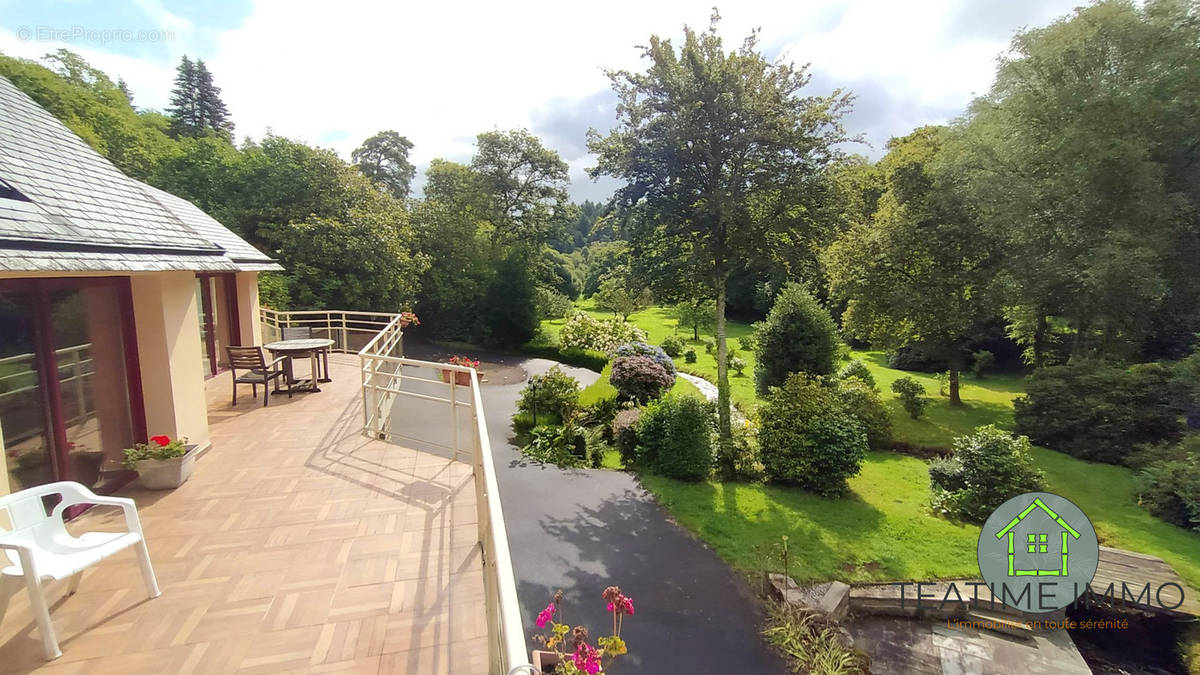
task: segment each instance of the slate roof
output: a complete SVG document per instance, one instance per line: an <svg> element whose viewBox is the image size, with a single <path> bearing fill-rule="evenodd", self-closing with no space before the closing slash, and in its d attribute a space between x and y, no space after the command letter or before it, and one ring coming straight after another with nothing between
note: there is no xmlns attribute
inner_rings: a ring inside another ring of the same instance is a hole
<svg viewBox="0 0 1200 675"><path fill-rule="evenodd" d="M5 78L0 76L0 271L256 271L283 269L191 203L128 177Z"/></svg>

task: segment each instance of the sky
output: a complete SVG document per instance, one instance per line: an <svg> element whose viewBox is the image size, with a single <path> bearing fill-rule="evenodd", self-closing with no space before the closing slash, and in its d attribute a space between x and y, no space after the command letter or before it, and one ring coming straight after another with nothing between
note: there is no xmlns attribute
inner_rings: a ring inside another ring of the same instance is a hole
<svg viewBox="0 0 1200 675"><path fill-rule="evenodd" d="M422 172L433 157L468 162L477 132L526 127L570 164L572 199L605 200L613 190L611 180L591 181L584 171L595 163L585 148L588 128L606 131L615 123L615 101L605 70L645 68L640 49L652 34L680 41L683 26L706 28L714 2L616 0L600 3L544 2L305 2L294 0L38 0L0 0L0 53L34 59L65 46L113 76L128 82L138 107L165 109L180 56L205 59L231 113L237 137L261 137L266 131L334 149L345 159L364 139L383 129L394 129L415 143L411 158ZM845 120L848 131L866 140L849 149L878 159L888 140L921 125L951 121L991 85L996 62L1018 30L1045 24L1070 12L1081 0L795 0L791 2L740 0L721 9L720 31L728 48L735 49L752 30L759 29L759 48L768 58L809 65L811 94L826 94L839 87L855 94L854 109Z"/></svg>

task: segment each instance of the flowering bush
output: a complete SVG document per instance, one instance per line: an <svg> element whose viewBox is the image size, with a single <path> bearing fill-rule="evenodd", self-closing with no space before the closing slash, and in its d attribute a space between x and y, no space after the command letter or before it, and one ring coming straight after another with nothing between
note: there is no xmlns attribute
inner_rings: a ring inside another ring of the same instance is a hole
<svg viewBox="0 0 1200 675"><path fill-rule="evenodd" d="M616 388L621 399L643 404L660 397L674 384L674 376L666 371L661 365L649 357L641 356L622 356L613 361L609 382Z"/></svg>
<svg viewBox="0 0 1200 675"><path fill-rule="evenodd" d="M676 374L676 367L671 357L662 348L644 342L634 341L620 346L614 351L614 356L618 357L627 356L643 356L651 359L663 367L666 372L672 377L672 385Z"/></svg>
<svg viewBox="0 0 1200 675"><path fill-rule="evenodd" d="M446 362L450 364L460 366L478 369L480 363L478 359L472 359L466 356L457 355L449 357Z"/></svg>
<svg viewBox="0 0 1200 675"><path fill-rule="evenodd" d="M554 672L564 675L596 675L604 673L618 657L627 653L627 646L620 636L624 616L634 614L633 600L622 593L618 586L610 586L603 591L602 597L607 603L607 611L612 615L613 627L612 634L595 640L595 648L588 643L589 636L588 629L581 625L573 627L561 621L562 591L558 591L548 605L537 615L536 624L539 628L550 628L550 634L534 636L536 641L555 653L558 657L558 669Z"/></svg>
<svg viewBox="0 0 1200 675"><path fill-rule="evenodd" d="M400 324L402 328L410 326L420 326L420 321L418 317L415 313L408 311L400 312Z"/></svg>
<svg viewBox="0 0 1200 675"><path fill-rule="evenodd" d="M123 465L130 470L135 469L137 462L148 459L159 460L165 460L183 456L187 453L186 438L172 440L169 436L163 435L151 436L149 443L137 443L131 448L125 449Z"/></svg>
<svg viewBox="0 0 1200 675"><path fill-rule="evenodd" d="M576 349L593 350L611 354L620 346L626 343L637 341L645 341L647 337L644 331L629 323L612 320L600 320L580 311L567 320L560 332L559 339L562 349Z"/></svg>

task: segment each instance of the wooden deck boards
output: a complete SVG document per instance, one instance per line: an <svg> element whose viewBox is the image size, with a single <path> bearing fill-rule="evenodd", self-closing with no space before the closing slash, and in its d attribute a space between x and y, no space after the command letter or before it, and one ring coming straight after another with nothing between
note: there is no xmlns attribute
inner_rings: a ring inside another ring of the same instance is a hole
<svg viewBox="0 0 1200 675"><path fill-rule="evenodd" d="M171 492L125 491L136 500L163 596L147 601L133 553L123 553L86 571L77 595L63 598L63 584L51 584L48 590L64 656L45 663L24 592L15 597L0 626L0 673L258 673L262 672L481 673L487 670L483 575L478 548L473 477L471 466L361 436L357 360L335 355L330 358L333 380L318 393L273 396L267 409L245 391L236 408L230 408L228 374L208 380L212 449L200 459L190 482ZM105 529L115 515L96 509L71 524L71 530Z"/></svg>

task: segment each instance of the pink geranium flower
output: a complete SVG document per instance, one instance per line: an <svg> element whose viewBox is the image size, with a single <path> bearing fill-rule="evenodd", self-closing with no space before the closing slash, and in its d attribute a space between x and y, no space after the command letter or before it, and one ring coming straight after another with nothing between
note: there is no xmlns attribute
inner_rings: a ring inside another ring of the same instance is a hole
<svg viewBox="0 0 1200 675"><path fill-rule="evenodd" d="M600 656L598 651L585 643L582 643L573 654L573 661L575 666L590 675L594 675L600 671Z"/></svg>
<svg viewBox="0 0 1200 675"><path fill-rule="evenodd" d="M545 609L540 612L536 620L536 625L540 628L544 628L552 619L556 611L555 603L549 603Z"/></svg>

